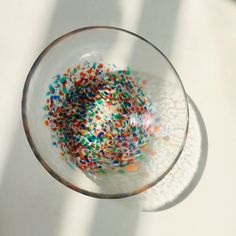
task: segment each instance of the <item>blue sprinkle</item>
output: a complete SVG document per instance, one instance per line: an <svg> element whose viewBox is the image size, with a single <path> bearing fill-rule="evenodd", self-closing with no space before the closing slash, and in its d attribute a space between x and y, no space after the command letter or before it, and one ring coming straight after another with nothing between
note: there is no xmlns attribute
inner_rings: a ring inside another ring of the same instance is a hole
<svg viewBox="0 0 236 236"><path fill-rule="evenodd" d="M105 134L102 132L101 131L98 135L98 139L99 138Z"/></svg>
<svg viewBox="0 0 236 236"><path fill-rule="evenodd" d="M58 98L59 100L59 96L55 95L54 97L53 95L53 99L57 100Z"/></svg>

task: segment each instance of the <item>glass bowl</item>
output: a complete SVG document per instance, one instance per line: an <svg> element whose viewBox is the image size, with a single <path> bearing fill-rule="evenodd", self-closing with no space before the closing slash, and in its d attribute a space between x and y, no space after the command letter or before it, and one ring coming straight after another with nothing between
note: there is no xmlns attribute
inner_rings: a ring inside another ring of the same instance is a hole
<svg viewBox="0 0 236 236"><path fill-rule="evenodd" d="M27 77L24 88L22 103L22 115L25 132L31 147L36 157L49 173L64 185L80 193L99 198L120 198L130 196L144 191L159 182L171 169L179 158L184 146L188 130L188 105L185 91L177 72L164 54L150 42L138 35L123 29L105 26L94 26L75 30L60 37L51 43L39 56L33 65Z"/></svg>

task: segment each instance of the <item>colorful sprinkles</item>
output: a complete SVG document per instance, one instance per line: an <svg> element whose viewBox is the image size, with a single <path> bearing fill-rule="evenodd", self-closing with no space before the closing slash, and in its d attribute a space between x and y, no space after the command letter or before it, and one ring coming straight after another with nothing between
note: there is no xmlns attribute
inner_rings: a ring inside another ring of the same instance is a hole
<svg viewBox="0 0 236 236"><path fill-rule="evenodd" d="M137 162L143 159L143 153L149 141L161 127L154 125L156 118L152 111L152 104L149 98L144 94L143 87L146 82L142 81L136 82L129 68L118 70L115 65L110 65L99 63L86 63L82 65L77 65L74 69L69 68L65 74L61 75L59 74L53 78L53 82L49 85L46 97L44 124L49 127L52 138L52 145L58 148L62 157L63 157L73 169L77 167L91 174L105 174L109 171L116 171L121 174L127 171L136 171L138 168Z"/></svg>

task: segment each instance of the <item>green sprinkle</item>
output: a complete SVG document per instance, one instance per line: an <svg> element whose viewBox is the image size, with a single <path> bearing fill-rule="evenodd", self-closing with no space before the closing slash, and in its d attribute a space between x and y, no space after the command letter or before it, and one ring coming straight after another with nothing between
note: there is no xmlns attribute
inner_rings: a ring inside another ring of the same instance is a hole
<svg viewBox="0 0 236 236"><path fill-rule="evenodd" d="M136 159L142 159L144 157L142 155L138 155L137 157L136 155Z"/></svg>
<svg viewBox="0 0 236 236"><path fill-rule="evenodd" d="M103 100L100 98L101 99L97 99L96 103L97 101L97 103L102 105L103 104Z"/></svg>
<svg viewBox="0 0 236 236"><path fill-rule="evenodd" d="M99 169L99 173L102 173L100 174L105 175L106 173L106 171L102 169Z"/></svg>
<svg viewBox="0 0 236 236"><path fill-rule="evenodd" d="M66 77L62 77L62 78L58 80L62 83L67 81L67 78Z"/></svg>
<svg viewBox="0 0 236 236"><path fill-rule="evenodd" d="M127 67L126 72L127 75L130 75L130 67Z"/></svg>
<svg viewBox="0 0 236 236"><path fill-rule="evenodd" d="M112 114L113 117L118 120L122 118L122 115L120 114Z"/></svg>

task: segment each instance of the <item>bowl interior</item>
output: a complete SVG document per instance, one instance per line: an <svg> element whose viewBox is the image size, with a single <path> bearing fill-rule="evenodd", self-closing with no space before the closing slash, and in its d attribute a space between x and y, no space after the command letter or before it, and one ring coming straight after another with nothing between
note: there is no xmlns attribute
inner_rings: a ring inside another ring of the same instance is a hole
<svg viewBox="0 0 236 236"><path fill-rule="evenodd" d="M63 36L56 40L43 51L34 64L26 80L23 97L23 120L26 133L31 146L38 159L49 172L62 183L76 191L97 197L112 198L128 196L142 191L156 183L168 172L177 160L184 146L188 125L188 108L185 93L181 82L174 68L165 56L149 42L139 36L121 29L109 27L90 27L74 31ZM82 114L81 110L86 109L86 128L82 122L76 129L74 125ZM94 131L91 127L102 128L105 123L107 118L110 122L106 126L101 139L101 132ZM60 129L52 130L59 118L64 117ZM100 120L91 118L94 108ZM132 84L132 95L127 95L126 90ZM122 120L114 124L118 116ZM56 113L59 109L64 109L64 112ZM88 159L93 154L95 160ZM124 103L128 108L123 111ZM87 152L87 157L80 156ZM67 144L71 141L74 146ZM86 95L81 96L83 90ZM47 119L49 124L44 125ZM79 150L74 150L75 145ZM118 113L122 110L122 116ZM71 116L75 116L72 122ZM66 135L66 140L62 140ZM94 137L95 141L90 138Z"/></svg>

